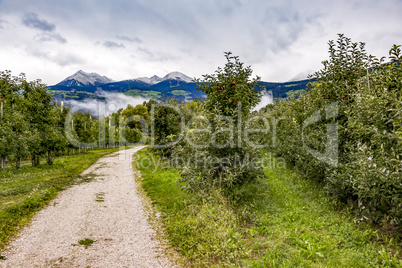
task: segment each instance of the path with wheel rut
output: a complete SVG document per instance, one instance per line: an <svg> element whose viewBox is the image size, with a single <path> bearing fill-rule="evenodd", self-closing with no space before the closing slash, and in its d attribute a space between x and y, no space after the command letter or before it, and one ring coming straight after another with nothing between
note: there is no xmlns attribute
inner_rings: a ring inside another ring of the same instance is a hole
<svg viewBox="0 0 402 268"><path fill-rule="evenodd" d="M0 261L0 267L162 267L171 267L172 265L163 253L164 247L156 237L156 233L149 223L144 205L144 199L138 190L131 163L131 155L144 147L136 147L103 157L83 173L84 176L90 174L96 177L93 181L71 187L63 192L45 208L36 215L28 226L21 230L18 236L9 243L2 255L6 256L6 261ZM80 240L95 241L86 248L79 244Z"/></svg>

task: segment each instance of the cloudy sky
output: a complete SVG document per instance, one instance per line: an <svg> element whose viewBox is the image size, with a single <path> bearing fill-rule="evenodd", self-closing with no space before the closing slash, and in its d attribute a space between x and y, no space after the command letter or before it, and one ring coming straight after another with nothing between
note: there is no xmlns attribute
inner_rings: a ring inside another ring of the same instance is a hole
<svg viewBox="0 0 402 268"><path fill-rule="evenodd" d="M162 76L172 71L180 71L191 77L197 77L214 71L225 63L224 52L231 51L254 70L254 74L261 76L263 81L286 81L301 72L321 69L321 61L327 59L328 40L337 39L337 33L343 33L356 42L366 42L366 50L377 57L386 56L393 43L402 44L402 0L385 0L381 1L367 0L310 1L232 0L116 0L112 1L100 0L0 0L0 71L11 70L15 76L24 71L29 80L40 79L47 84L52 85L81 69L87 72L95 72L116 80L156 75Z"/></svg>

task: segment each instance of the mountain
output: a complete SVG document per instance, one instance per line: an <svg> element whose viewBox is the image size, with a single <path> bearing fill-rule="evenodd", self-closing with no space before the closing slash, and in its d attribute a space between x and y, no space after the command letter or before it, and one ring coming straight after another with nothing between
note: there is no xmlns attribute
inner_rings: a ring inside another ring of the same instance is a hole
<svg viewBox="0 0 402 268"><path fill-rule="evenodd" d="M192 82L192 78L191 78L184 74L176 71L177 72L172 72L167 74L167 75L162 78L158 77L160 76L155 75L150 78L146 77L142 77L134 79L133 80L141 81L152 85L168 80L175 80L182 81L188 83Z"/></svg>
<svg viewBox="0 0 402 268"><path fill-rule="evenodd" d="M160 76L155 75L150 78L146 77L142 77L134 79L132 80L135 81L139 81L149 84L154 84L158 83L162 81L162 78L158 77Z"/></svg>
<svg viewBox="0 0 402 268"><path fill-rule="evenodd" d="M56 85L59 85L57 86L76 87L80 87L97 86L103 84L114 82L113 80L105 76L102 76L96 73L87 73L81 70L79 70L79 71L72 75L68 77Z"/></svg>
<svg viewBox="0 0 402 268"><path fill-rule="evenodd" d="M308 76L314 74L314 71L310 70L307 70L298 74L294 77L287 81L288 82L293 82L297 81L308 80Z"/></svg>
<svg viewBox="0 0 402 268"><path fill-rule="evenodd" d="M96 99L104 99L109 94L121 93L128 96L161 99L164 97L174 97L180 100L191 100L205 97L204 93L196 90L195 84L191 78L184 74L179 72L173 72L169 73L162 78L156 75L149 78L143 77L115 82L105 76L101 76L95 73L86 73L82 71L78 72L59 83L48 88L54 93L56 99L73 100ZM298 80L284 83L262 82L259 83L268 91L272 91L273 97L277 100L283 98L287 98L304 90L309 80ZM298 79L304 78L303 74L294 77Z"/></svg>
<svg viewBox="0 0 402 268"><path fill-rule="evenodd" d="M162 79L162 81L171 80L177 80L182 81L187 83L191 83L193 79L182 73L178 72L172 72L168 74Z"/></svg>
<svg viewBox="0 0 402 268"><path fill-rule="evenodd" d="M205 94L196 90L195 85L190 77L180 72L171 72L162 77L155 75L149 78L143 77L127 80L120 81L116 82L104 76L101 76L95 73L86 73L81 70L73 75L68 77L56 85L48 87L55 95L56 99L67 99L82 100L87 98L98 99L104 99L104 96L110 93L122 93L129 96L161 99L163 96L168 97L174 97L180 100L188 99L187 100L205 97Z"/></svg>

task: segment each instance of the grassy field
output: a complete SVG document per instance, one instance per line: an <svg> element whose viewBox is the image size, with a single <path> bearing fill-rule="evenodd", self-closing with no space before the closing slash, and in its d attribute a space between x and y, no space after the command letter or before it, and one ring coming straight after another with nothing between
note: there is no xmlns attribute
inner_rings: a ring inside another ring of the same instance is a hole
<svg viewBox="0 0 402 268"><path fill-rule="evenodd" d="M184 90L174 90L170 92L172 94L176 96L186 96L190 95L190 93Z"/></svg>
<svg viewBox="0 0 402 268"><path fill-rule="evenodd" d="M128 96L135 97L153 98L159 98L163 95L159 92L155 91L148 90L150 91L146 91L135 89L131 89L133 90L127 90L129 91L122 93Z"/></svg>
<svg viewBox="0 0 402 268"><path fill-rule="evenodd" d="M301 178L291 169L272 168L266 170L266 177L255 183L235 189L229 198L218 190L213 189L209 192L196 194L181 191L178 182L180 175L177 170L155 165L159 160L146 150L137 154L136 161L142 173L142 186L154 204L161 213L161 219L165 226L169 242L186 260L186 265L193 267L225 267L229 266L254 267L402 267L401 245L383 235L377 230L353 219L346 208L339 209L339 205L330 201L322 191L320 186Z"/></svg>
<svg viewBox="0 0 402 268"><path fill-rule="evenodd" d="M304 89L300 89L298 90L293 90L286 92L287 97L290 98L288 97L293 97L293 95L297 95L296 96L304 92L306 90Z"/></svg>
<svg viewBox="0 0 402 268"><path fill-rule="evenodd" d="M4 170L0 170L0 250L10 238L18 232L19 228L28 222L35 213L46 205L56 196L58 192L74 184L85 182L91 180L91 175L85 177L78 175L104 155L120 150L116 148L117 149L92 150L85 153L58 157L55 159L54 164L49 167L42 158L43 164L37 167L30 167L30 161L24 161L22 169L16 169L9 165Z"/></svg>

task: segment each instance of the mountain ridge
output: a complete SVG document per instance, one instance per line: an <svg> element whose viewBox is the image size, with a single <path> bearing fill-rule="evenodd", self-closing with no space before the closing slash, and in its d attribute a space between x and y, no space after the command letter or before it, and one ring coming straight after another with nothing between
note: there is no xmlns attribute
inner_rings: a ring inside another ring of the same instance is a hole
<svg viewBox="0 0 402 268"><path fill-rule="evenodd" d="M80 70L75 73L74 74L69 76L57 84L55 85L60 85L69 87L76 86L84 87L87 86L97 86L97 85L109 83L113 82L115 81L105 76L102 76L96 73L87 73L81 70Z"/></svg>
<svg viewBox="0 0 402 268"><path fill-rule="evenodd" d="M102 94L117 93L122 93L128 96L138 96L148 98L153 98L160 99L164 97L174 97L180 100L191 100L199 98L204 98L205 94L196 89L196 84L191 78L184 74L176 71L168 73L162 78L156 75L149 77L142 77L119 81L115 81L105 76L101 76L96 73L87 73L81 70L57 84L48 88L54 92L56 99L72 99L81 100L88 98L103 99ZM300 81L293 81L280 83L272 82L267 82L261 81L260 85L273 92L274 99L289 97L288 91L299 92L305 89L309 80L302 80Z"/></svg>

